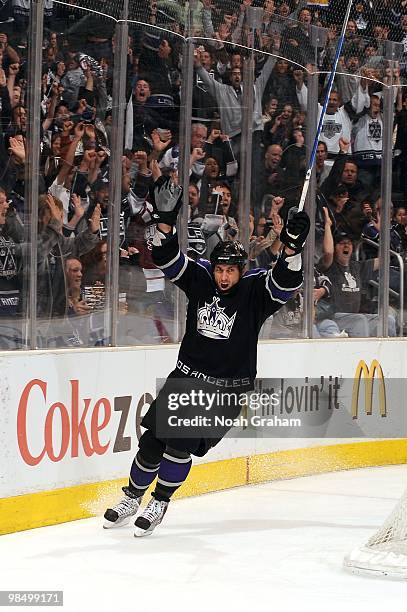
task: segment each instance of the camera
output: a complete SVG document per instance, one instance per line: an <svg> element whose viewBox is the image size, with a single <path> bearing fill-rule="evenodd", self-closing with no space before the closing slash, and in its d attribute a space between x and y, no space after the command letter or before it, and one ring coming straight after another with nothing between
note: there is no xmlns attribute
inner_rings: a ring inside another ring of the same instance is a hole
<svg viewBox="0 0 407 612"><path fill-rule="evenodd" d="M82 114L81 116L82 118L82 122L87 123L92 123L93 121L93 111L88 105L85 110Z"/></svg>
<svg viewBox="0 0 407 612"><path fill-rule="evenodd" d="M70 119L75 125L79 123L83 123L88 124L93 123L93 111L91 107L87 106L83 113L81 114L77 113L70 115Z"/></svg>

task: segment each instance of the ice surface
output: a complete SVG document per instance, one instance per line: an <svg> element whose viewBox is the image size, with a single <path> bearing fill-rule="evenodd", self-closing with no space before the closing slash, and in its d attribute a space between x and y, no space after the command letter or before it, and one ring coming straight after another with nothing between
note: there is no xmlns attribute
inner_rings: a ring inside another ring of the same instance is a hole
<svg viewBox="0 0 407 612"><path fill-rule="evenodd" d="M344 555L367 539L379 527L407 486L407 465L332 473L236 489L173 502L161 526L148 538L134 539L131 525L114 530L102 530L102 519L89 519L0 537L1 590L64 590L64 608L51 608L67 612L131 611L200 612L272 610L284 612L382 611L399 608L406 597L406 584L350 575L341 569Z"/></svg>

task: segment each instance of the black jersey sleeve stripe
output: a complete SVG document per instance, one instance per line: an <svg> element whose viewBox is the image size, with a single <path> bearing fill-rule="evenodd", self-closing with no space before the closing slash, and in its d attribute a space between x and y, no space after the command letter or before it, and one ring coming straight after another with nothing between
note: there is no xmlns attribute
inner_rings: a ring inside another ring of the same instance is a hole
<svg viewBox="0 0 407 612"><path fill-rule="evenodd" d="M180 256L180 251L178 251L177 255L174 257L168 262L164 264L158 266L160 269L165 270L165 269L170 267L171 266L175 263L176 263Z"/></svg>
<svg viewBox="0 0 407 612"><path fill-rule="evenodd" d="M297 276L299 282L294 286L286 287L288 286L283 286L276 281L275 277L274 270L269 272L268 279L269 277L269 282L272 282L275 287L281 291L292 292L297 290L300 289L303 283L302 275L303 274L299 275L296 274L296 278Z"/></svg>
<svg viewBox="0 0 407 612"><path fill-rule="evenodd" d="M245 273L243 277L242 276L243 279L252 277L253 276L258 276L265 273L265 268L258 268L250 270L246 272Z"/></svg>
<svg viewBox="0 0 407 612"><path fill-rule="evenodd" d="M164 273L166 277L173 281L178 280L182 274L185 270L188 264L188 260L183 253L179 252L175 260L176 261L172 260L172 262L163 266L158 266Z"/></svg>
<svg viewBox="0 0 407 612"><path fill-rule="evenodd" d="M168 275L168 278L173 282L177 281L182 277L186 270L188 266L188 262L189 260L184 255L184 263L179 271L176 275L177 276L172 277Z"/></svg>
<svg viewBox="0 0 407 612"><path fill-rule="evenodd" d="M185 255L180 249L177 234L174 230L171 235L165 235L161 232L157 232L153 241L152 258L154 263L171 282L174 282L190 299L190 290L198 288L203 282L205 286L212 277L207 267L211 264L204 260L196 262Z"/></svg>
<svg viewBox="0 0 407 612"><path fill-rule="evenodd" d="M287 292L292 292L300 289L303 283L303 275L302 268L295 270L289 268L289 261L283 257L281 255L269 274L269 279L277 289Z"/></svg>
<svg viewBox="0 0 407 612"><path fill-rule="evenodd" d="M270 276L266 282L266 287L272 299L277 302L281 304L285 304L293 295L294 291L290 290L282 290L275 285Z"/></svg>

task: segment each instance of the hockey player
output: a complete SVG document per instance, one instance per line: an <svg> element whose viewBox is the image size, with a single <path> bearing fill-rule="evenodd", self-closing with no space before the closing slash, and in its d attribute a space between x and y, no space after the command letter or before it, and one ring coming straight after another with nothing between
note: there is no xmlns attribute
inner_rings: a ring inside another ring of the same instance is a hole
<svg viewBox="0 0 407 612"><path fill-rule="evenodd" d="M205 260L191 261L180 251L175 226L182 198L182 189L174 185L169 178L161 177L155 182L153 204L157 227L153 249L153 261L188 297L186 332L182 341L176 366L142 420L142 425L147 429L140 439L138 452L131 467L128 487L123 488L125 496L118 504L105 512L105 528L122 525L138 512L142 496L157 476L157 481L152 498L135 521L135 536L149 535L162 520L172 496L187 478L192 464L191 455L203 456L224 437L230 427L225 426L211 433L204 431L195 433L193 437L184 436L176 429L165 435L160 433L161 416L167 407L168 389L195 390L204 386L216 392L223 383L233 380L234 390L251 390L256 374L256 360L258 335L264 321L284 304L302 284L301 252L309 229L309 217L303 212L294 214L280 234L284 249L272 270L259 269L244 273L247 256L240 242L220 242L212 253L210 262ZM231 406L229 414L239 415L240 407ZM191 404L183 410L187 415Z"/></svg>

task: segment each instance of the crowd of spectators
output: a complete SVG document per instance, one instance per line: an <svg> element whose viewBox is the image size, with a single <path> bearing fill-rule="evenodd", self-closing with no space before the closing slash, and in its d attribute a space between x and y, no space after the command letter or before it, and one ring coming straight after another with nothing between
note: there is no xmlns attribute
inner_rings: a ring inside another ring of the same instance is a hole
<svg viewBox="0 0 407 612"><path fill-rule="evenodd" d="M321 103L346 7L344 0L263 0L203 0L195 3L189 35L194 37L194 53L189 196L188 249L191 257L208 257L219 240L244 240L249 244L250 266L272 266L280 250L279 236L290 208L298 202L305 175L309 74L319 72L319 99ZM38 282L37 311L40 346L106 345L105 313L107 276L106 257L109 228L113 82L116 47L114 19L104 18L101 13L118 18L118 3L111 0L86 0L62 4L45 0L41 94L41 140L38 209ZM383 123L383 86L391 82L394 90L394 123L393 206L391 226L391 250L403 256L407 253L407 88L407 0L358 1L354 4L319 143L316 164L317 186L315 272L315 336L374 336L377 322L377 244L380 237L380 200ZM151 261L151 242L155 232L149 195L155 179L164 173L177 182L183 157L179 135L183 109L182 85L188 3L170 0L130 2L130 22L127 55L125 129L122 160L122 193L120 227L119 343L173 341L174 296L164 277ZM29 0L0 1L0 348L17 348L21 345L26 276L26 171L27 89L33 85L27 72L27 32L31 9ZM245 103L244 66L254 66L252 169L249 236L243 236L239 216L242 156L246 144L242 132ZM296 295L267 328L267 334L277 337L300 335L304 316L302 294ZM398 41L403 47L398 62L388 62L386 40ZM400 288L400 271L392 267L391 285L396 307ZM325 29L326 39L315 44L313 25ZM396 317L390 314L389 334L398 334ZM359 248L364 237L369 239L369 249ZM356 251L366 260L355 262Z"/></svg>

